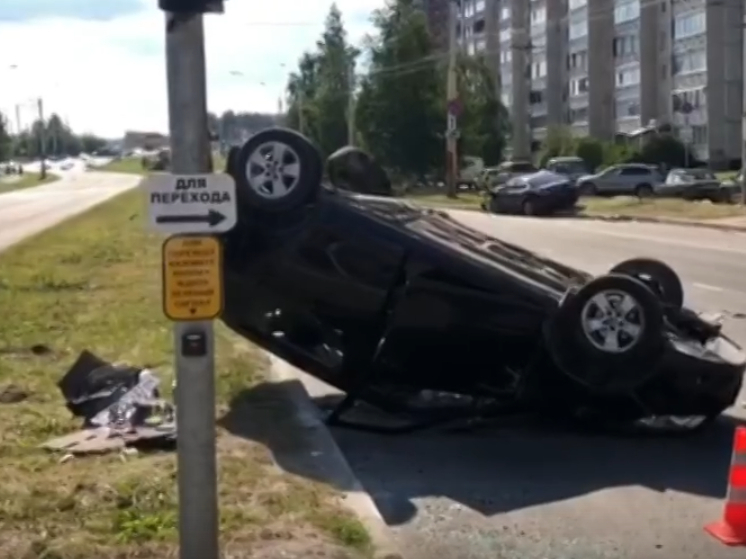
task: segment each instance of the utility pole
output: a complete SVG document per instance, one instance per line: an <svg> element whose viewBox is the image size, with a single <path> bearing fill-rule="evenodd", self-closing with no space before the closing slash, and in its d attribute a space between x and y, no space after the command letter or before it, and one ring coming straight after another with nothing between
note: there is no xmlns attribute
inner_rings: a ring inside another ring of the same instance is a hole
<svg viewBox="0 0 746 559"><path fill-rule="evenodd" d="M176 366L176 396L177 422L179 430L178 454L179 542L181 559L219 559L215 411L214 329L211 321L176 321L174 325L174 344L177 349ZM183 5L177 2L163 2L159 3L166 12L166 57L171 157L171 173L175 175L207 174L211 172L211 149L208 128L203 14L199 13L170 13L164 4ZM200 357L186 357L185 342L196 332L200 339Z"/></svg>
<svg viewBox="0 0 746 559"><path fill-rule="evenodd" d="M46 134L46 125L44 115L43 99L40 97L37 101L40 135L40 177L43 181L46 177L46 145L47 141Z"/></svg>
<svg viewBox="0 0 746 559"><path fill-rule="evenodd" d="M456 187L458 168L457 142L458 136L457 116L459 111L458 87L456 70L457 56L457 32L459 4L457 0L450 0L449 5L449 59L447 75L447 108L446 147L446 175L447 195L452 198L456 198Z"/></svg>
<svg viewBox="0 0 746 559"><path fill-rule="evenodd" d="M349 71L349 92L347 112L348 136L348 146L355 146L355 86L356 85L354 68L354 64L351 61Z"/></svg>
<svg viewBox="0 0 746 559"><path fill-rule="evenodd" d="M16 139L15 156L18 157L20 153L22 141L21 137L22 135L21 120L20 105L16 103L15 108L16 132L17 136Z"/></svg>

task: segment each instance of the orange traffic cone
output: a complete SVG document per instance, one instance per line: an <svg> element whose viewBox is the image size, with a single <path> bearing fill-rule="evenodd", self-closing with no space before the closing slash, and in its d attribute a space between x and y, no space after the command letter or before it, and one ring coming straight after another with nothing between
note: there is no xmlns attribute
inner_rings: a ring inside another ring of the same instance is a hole
<svg viewBox="0 0 746 559"><path fill-rule="evenodd" d="M722 520L706 525L704 529L711 535L726 545L735 546L746 546L746 427L738 427L735 433L727 496Z"/></svg>

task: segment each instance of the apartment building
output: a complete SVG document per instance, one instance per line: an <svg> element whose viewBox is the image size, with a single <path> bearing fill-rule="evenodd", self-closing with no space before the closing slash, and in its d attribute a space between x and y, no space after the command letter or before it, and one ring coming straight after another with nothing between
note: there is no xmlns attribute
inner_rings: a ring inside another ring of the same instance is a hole
<svg viewBox="0 0 746 559"><path fill-rule="evenodd" d="M666 47L671 54L671 81L669 93L669 108L672 124L683 139L690 142L697 156L710 161L710 165L716 168L727 167L731 161L740 157L742 136L743 40L743 0L668 0L667 5L670 15L671 32Z"/></svg>
<svg viewBox="0 0 746 559"><path fill-rule="evenodd" d="M460 35L465 52L488 56L495 70L500 96L511 114L513 131L512 144L514 157L529 156L533 146L545 137L548 126L568 125L575 135L611 140L619 133L630 134L652 125L671 124L683 140L691 143L697 156L720 168L740 156L743 70L743 0L461 0Z"/></svg>

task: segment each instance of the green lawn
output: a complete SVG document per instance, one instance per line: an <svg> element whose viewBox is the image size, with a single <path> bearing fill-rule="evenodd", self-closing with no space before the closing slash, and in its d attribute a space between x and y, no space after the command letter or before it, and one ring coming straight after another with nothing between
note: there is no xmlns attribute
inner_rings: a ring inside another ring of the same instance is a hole
<svg viewBox="0 0 746 559"><path fill-rule="evenodd" d="M134 456L109 455L81 457L61 464L60 457L38 449L39 444L52 437L76 431L81 422L71 418L55 383L83 349L89 349L107 359L152 368L168 392L172 377L172 336L170 323L162 316L160 276L161 238L145 231L143 196L134 190L52 230L43 233L0 254L0 306L11 318L0 322L0 393L13 384L12 391L29 395L20 403L0 403L0 558L97 559L150 559L174 557L176 530L175 454L171 453L144 453ZM262 381L266 363L265 355L217 323L217 404L220 417L231 408L240 422L241 410L251 410L251 440L218 429L218 446L221 531L224 553L238 559L267 559L283 556L283 549L308 549L308 555L352 558L366 556L370 550L369 536L358 520L341 509L334 493L327 486L279 472L266 445L256 442L281 439L287 444L296 434L289 422L294 415L280 405L257 401L242 408L230 404L238 394Z"/></svg>
<svg viewBox="0 0 746 559"><path fill-rule="evenodd" d="M29 188L51 183L57 181L60 177L51 173L47 173L46 177L42 180L38 173L27 173L20 177L16 175L4 176L0 177L0 193L8 192L22 189Z"/></svg>

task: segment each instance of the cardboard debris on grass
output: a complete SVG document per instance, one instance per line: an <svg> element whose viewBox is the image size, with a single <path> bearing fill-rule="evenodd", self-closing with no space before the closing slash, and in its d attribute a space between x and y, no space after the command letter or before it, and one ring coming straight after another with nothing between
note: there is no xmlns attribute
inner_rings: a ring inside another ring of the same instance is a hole
<svg viewBox="0 0 746 559"><path fill-rule="evenodd" d="M65 453L70 456L118 451L122 452L128 449L171 449L175 448L177 431L174 406L161 398L158 388L160 381L151 370L121 364L112 364L87 351L83 351L73 365L57 383L72 415L83 418L83 425L80 431L52 439L40 445L44 449Z"/></svg>

